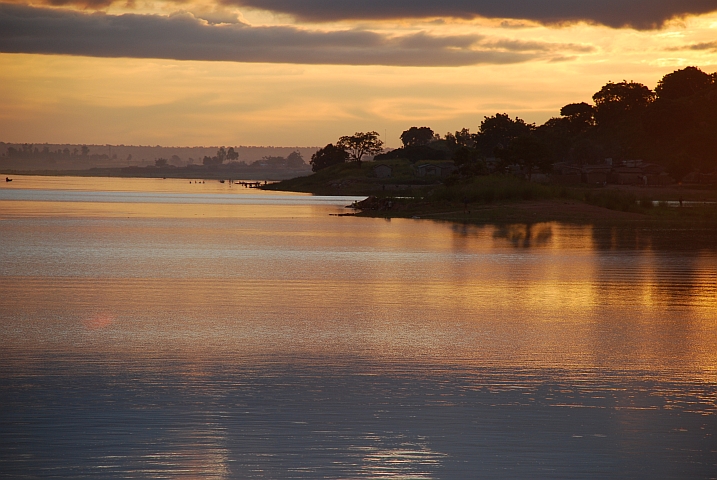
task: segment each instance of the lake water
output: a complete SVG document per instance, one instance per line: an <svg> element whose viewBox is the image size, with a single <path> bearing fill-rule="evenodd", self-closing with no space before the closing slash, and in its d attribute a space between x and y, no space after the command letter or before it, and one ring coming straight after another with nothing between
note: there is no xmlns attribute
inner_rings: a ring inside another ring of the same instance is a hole
<svg viewBox="0 0 717 480"><path fill-rule="evenodd" d="M404 478L409 479L523 478L716 478L717 466L717 231L668 231L552 224L467 226L423 220L336 217L356 198L265 192L209 181L48 177L19 177L0 186L0 478Z"/></svg>

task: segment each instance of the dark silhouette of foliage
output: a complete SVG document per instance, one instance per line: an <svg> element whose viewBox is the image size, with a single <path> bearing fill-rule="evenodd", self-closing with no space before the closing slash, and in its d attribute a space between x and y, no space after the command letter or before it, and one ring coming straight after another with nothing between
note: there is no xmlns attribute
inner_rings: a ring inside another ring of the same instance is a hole
<svg viewBox="0 0 717 480"><path fill-rule="evenodd" d="M226 160L230 162L232 162L238 160L239 155L235 150L233 147L229 147L226 153Z"/></svg>
<svg viewBox="0 0 717 480"><path fill-rule="evenodd" d="M434 160L442 160L446 159L448 155L447 152L441 150L437 150L426 145L421 145L419 146L412 146L395 149L389 152L376 155L373 159L378 160L383 160L405 158L414 163L419 161Z"/></svg>
<svg viewBox="0 0 717 480"><path fill-rule="evenodd" d="M506 114L498 113L490 118L486 116L480 125L478 134L475 137L476 143L481 150L485 153L491 155L496 148L506 148L513 139L522 136L529 135L534 127L534 126L517 117L513 120Z"/></svg>
<svg viewBox="0 0 717 480"><path fill-rule="evenodd" d="M646 107L654 100L656 94L647 87L639 83L622 81L618 83L609 82L593 95L593 99L595 103L595 120L598 125L604 125L613 124L625 118L626 114L631 113L638 112Z"/></svg>
<svg viewBox="0 0 717 480"><path fill-rule="evenodd" d="M484 161L479 155L479 152L473 149L463 146L454 152L453 157L453 161L460 175L470 177L487 174L488 170Z"/></svg>
<svg viewBox="0 0 717 480"><path fill-rule="evenodd" d="M690 66L666 75L658 82L655 92L659 99L673 100L690 96L703 91L709 88L713 85L713 76L706 73L695 67Z"/></svg>
<svg viewBox="0 0 717 480"><path fill-rule="evenodd" d="M164 158L159 158L155 160L155 166L159 168L166 167L168 164L168 160Z"/></svg>
<svg viewBox="0 0 717 480"><path fill-rule="evenodd" d="M299 151L292 151L286 158L286 166L289 168L299 168L305 165L304 159Z"/></svg>
<svg viewBox="0 0 717 480"><path fill-rule="evenodd" d="M545 172L549 171L552 165L552 160L547 145L534 136L530 135L523 135L512 140L507 149L499 149L497 152L499 157L509 163L521 165L529 179L536 167L540 172Z"/></svg>
<svg viewBox="0 0 717 480"><path fill-rule="evenodd" d="M369 132L357 132L351 136L343 136L338 139L337 146L348 152L350 160L356 162L360 167L364 155L376 155L382 151L383 141L379 139L379 134L373 130Z"/></svg>
<svg viewBox="0 0 717 480"><path fill-rule="evenodd" d="M312 167L312 171L316 172L330 166L346 162L350 156L343 148L334 145L330 143L313 154L310 161Z"/></svg>
<svg viewBox="0 0 717 480"><path fill-rule="evenodd" d="M400 137L404 147L426 145L430 143L435 138L434 131L428 127L410 127L409 129L403 132Z"/></svg>
<svg viewBox="0 0 717 480"><path fill-rule="evenodd" d="M567 121L567 125L570 133L574 135L585 131L593 125L594 125L594 118L595 110L592 106L584 102L567 104L561 108L560 113Z"/></svg>

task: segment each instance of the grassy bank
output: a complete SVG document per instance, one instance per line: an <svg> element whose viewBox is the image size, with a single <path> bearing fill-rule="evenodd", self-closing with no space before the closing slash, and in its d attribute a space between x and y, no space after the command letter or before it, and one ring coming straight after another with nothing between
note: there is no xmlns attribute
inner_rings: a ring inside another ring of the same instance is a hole
<svg viewBox="0 0 717 480"><path fill-rule="evenodd" d="M477 176L471 179L448 179L447 184L439 183L436 178L416 177L412 166L406 161L385 162L394 169L390 178L377 178L373 173L374 164L365 162L361 167L355 164L341 164L318 172L312 175L279 182L268 187L273 190L299 191L325 195L365 195L371 197L358 205L361 216L433 218L465 222L502 222L563 221L577 223L637 223L717 224L717 205L710 205L676 208L667 205L666 201L717 201L717 191L713 189L617 187L571 187L535 183L510 175Z"/></svg>
<svg viewBox="0 0 717 480"><path fill-rule="evenodd" d="M265 187L265 189L280 191L290 191L310 193L321 195L395 195L399 192L403 195L421 195L438 185L435 177L417 177L412 164L404 159L382 161L381 164L390 166L392 170L391 178L378 178L374 172L375 162L364 162L360 165L353 163L345 163L332 166L321 170L311 175L285 180Z"/></svg>

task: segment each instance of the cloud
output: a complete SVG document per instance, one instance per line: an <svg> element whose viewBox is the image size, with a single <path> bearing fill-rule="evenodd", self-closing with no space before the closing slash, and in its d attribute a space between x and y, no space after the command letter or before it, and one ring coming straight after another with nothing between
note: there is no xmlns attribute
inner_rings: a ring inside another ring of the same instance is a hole
<svg viewBox="0 0 717 480"><path fill-rule="evenodd" d="M460 18L469 19L478 17L503 19L502 26L506 28L526 28L533 22L549 25L558 25L584 22L618 28L632 28L640 30L658 29L671 19L704 14L717 11L717 1L713 0L442 0L335 0L209 0L209 4L220 9L224 7L246 7L289 15L301 21L316 22L326 22L352 20L389 20L413 18L430 19ZM71 6L92 10L101 10L113 5L132 6L136 0L33 0L34 5ZM185 7L191 0L161 0ZM2 0L23 5L28 0Z"/></svg>
<svg viewBox="0 0 717 480"><path fill-rule="evenodd" d="M692 44L682 48L684 49L702 51L706 50L709 51L717 51L717 41L710 42L705 42Z"/></svg>
<svg viewBox="0 0 717 480"><path fill-rule="evenodd" d="M564 45L532 43L529 48L501 43L491 44L492 40L478 35L434 36L423 32L399 36L363 30L307 30L292 26L253 27L243 23L213 25L186 12L167 16L156 15L85 13L61 9L46 9L0 3L0 52L12 53L62 54L105 57L160 58L168 59L309 64L383 65L402 66L459 66L485 63L496 64L516 63L539 59L549 59Z"/></svg>
<svg viewBox="0 0 717 480"><path fill-rule="evenodd" d="M661 27L668 20L689 15L696 15L717 11L717 2L713 0L498 0L444 0L439 2L434 0L220 0L225 4L229 4L289 14L300 20L309 21L323 21L446 17L469 18L479 17L530 20L546 24L557 24L583 21L617 28L628 27L639 29L652 29Z"/></svg>

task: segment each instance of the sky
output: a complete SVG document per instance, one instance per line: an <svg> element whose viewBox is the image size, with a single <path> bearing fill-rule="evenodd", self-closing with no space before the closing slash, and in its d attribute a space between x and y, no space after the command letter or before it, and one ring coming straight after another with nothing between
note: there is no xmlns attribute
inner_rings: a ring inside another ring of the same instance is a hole
<svg viewBox="0 0 717 480"><path fill-rule="evenodd" d="M377 130L388 146L398 146L400 133L412 126L428 126L441 134L467 128L475 132L484 117L503 112L539 124L556 115L564 104L587 101L608 81L638 81L653 89L662 76L685 66L696 66L710 73L717 71L717 0L118 0L0 0L0 142L160 145L166 146L233 145L322 146L358 131Z"/></svg>

